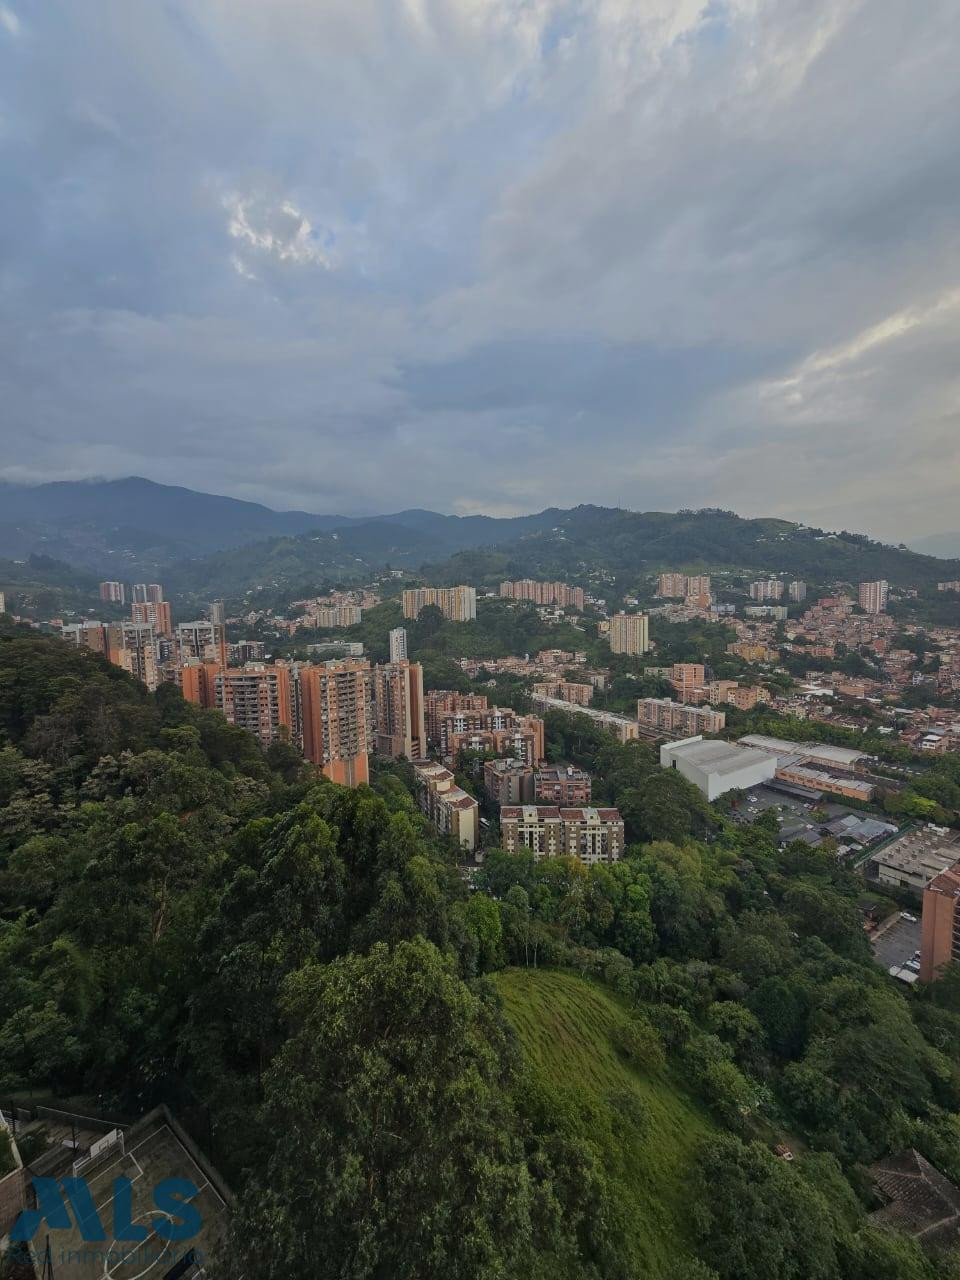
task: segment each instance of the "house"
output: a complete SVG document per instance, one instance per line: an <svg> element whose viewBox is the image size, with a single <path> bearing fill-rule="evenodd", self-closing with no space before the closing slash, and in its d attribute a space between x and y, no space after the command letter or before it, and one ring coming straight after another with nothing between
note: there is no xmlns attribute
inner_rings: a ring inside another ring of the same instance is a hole
<svg viewBox="0 0 960 1280"><path fill-rule="evenodd" d="M874 1165L870 1171L877 1192L886 1203L870 1215L870 1220L877 1225L891 1228L909 1235L927 1249L940 1250L956 1246L960 1241L960 1190L913 1148L890 1156Z"/></svg>

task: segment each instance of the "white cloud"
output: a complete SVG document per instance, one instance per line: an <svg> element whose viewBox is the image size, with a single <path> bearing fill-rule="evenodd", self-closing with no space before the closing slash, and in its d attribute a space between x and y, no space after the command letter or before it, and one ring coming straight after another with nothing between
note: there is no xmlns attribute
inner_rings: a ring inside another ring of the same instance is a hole
<svg viewBox="0 0 960 1280"><path fill-rule="evenodd" d="M598 500L657 508L715 502L907 536L955 523L958 325L960 133L954 75L960 47L954 0L928 0L918 9L893 0L316 0L178 0L146 8L103 0L95 27L71 0L49 0L31 10L30 39L0 40L0 158L6 181L0 220L0 432L6 466L34 474L135 471L174 481L188 456L194 483L288 505L365 510L412 504L464 511Z"/></svg>
<svg viewBox="0 0 960 1280"><path fill-rule="evenodd" d="M228 214L227 228L230 236L255 250L279 261L303 265L331 266L328 257L322 252L311 224L291 200L285 199L271 206L262 196L242 196L236 193L223 196L223 205ZM250 273L245 270L240 273L250 277Z"/></svg>

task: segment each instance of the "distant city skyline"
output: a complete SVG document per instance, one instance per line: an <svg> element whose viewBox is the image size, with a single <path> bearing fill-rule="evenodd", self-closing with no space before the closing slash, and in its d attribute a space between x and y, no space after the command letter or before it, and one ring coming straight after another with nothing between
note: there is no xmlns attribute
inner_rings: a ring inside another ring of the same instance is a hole
<svg viewBox="0 0 960 1280"><path fill-rule="evenodd" d="M960 35L953 1L839 0L601 0L480 0L185 3L144 6L104 0L96 14L65 0L0 0L0 157L6 180L0 219L0 478L24 481L136 475L289 509L365 515L411 507L508 516L586 502L649 511L713 505L903 541L954 531L960 436L954 353L960 340L960 122L955 87Z"/></svg>

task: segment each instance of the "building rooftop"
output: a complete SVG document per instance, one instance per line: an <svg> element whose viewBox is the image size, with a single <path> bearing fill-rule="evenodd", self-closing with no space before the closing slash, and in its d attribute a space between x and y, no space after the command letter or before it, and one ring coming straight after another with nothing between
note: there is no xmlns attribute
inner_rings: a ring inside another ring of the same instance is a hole
<svg viewBox="0 0 960 1280"><path fill-rule="evenodd" d="M561 807L550 805L514 805L501 807L501 820L511 820L534 823L552 819L568 821L581 821L591 823L614 822L620 821L620 812L615 808L575 807Z"/></svg>
<svg viewBox="0 0 960 1280"><path fill-rule="evenodd" d="M798 754L847 768L851 768L859 761L865 758L865 753L861 751L822 743L810 742L795 742L759 734L751 734L743 737L739 740L741 744L759 749L778 756L793 756Z"/></svg>
<svg viewBox="0 0 960 1280"><path fill-rule="evenodd" d="M662 750L674 757L686 760L715 774L733 773L752 763L766 757L768 753L735 744L717 740L706 740L698 737L666 744Z"/></svg>
<svg viewBox="0 0 960 1280"><path fill-rule="evenodd" d="M952 841L942 828L927 826L909 832L889 844L882 850L873 855L872 861L877 864L919 876L931 881L940 878L942 873L950 871L960 858L960 846Z"/></svg>
<svg viewBox="0 0 960 1280"><path fill-rule="evenodd" d="M877 1190L887 1203L869 1216L871 1221L906 1233L927 1247L942 1248L956 1243L960 1235L960 1190L914 1149L889 1156L872 1167L871 1172Z"/></svg>
<svg viewBox="0 0 960 1280"><path fill-rule="evenodd" d="M571 765L541 765L537 770L537 777L544 780L568 778L576 780L584 780L590 777L587 772Z"/></svg>

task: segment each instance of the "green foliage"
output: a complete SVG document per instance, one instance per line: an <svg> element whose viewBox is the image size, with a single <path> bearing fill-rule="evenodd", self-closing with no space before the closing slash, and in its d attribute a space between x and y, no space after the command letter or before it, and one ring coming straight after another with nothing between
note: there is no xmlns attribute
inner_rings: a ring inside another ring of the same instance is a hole
<svg viewBox="0 0 960 1280"><path fill-rule="evenodd" d="M758 1143L743 1144L731 1136L708 1139L699 1150L695 1180L696 1204L694 1218L702 1258L716 1268L721 1280L831 1280L839 1275L836 1245L829 1227L829 1210L823 1198L795 1171Z"/></svg>
<svg viewBox="0 0 960 1280"><path fill-rule="evenodd" d="M550 1113L563 1115L564 1126L584 1144L593 1147L623 1216L618 1224L631 1266L628 1274L652 1280L697 1273L687 1250L692 1246L689 1190L699 1140L714 1131L711 1121L678 1085L673 1069L649 1063L639 1068L631 1064L618 1049L618 1039L629 1017L620 999L597 984L570 974L556 971L506 970L495 980L507 1015L519 1035L527 1068L537 1087L537 1097L550 1099Z"/></svg>

